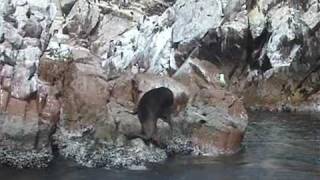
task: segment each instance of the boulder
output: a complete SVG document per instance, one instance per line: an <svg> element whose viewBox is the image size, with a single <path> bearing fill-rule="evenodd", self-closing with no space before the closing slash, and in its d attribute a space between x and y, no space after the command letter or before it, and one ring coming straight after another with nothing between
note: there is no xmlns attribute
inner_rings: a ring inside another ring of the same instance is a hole
<svg viewBox="0 0 320 180"><path fill-rule="evenodd" d="M65 30L69 34L73 34L78 37L81 38L85 38L89 36L96 27L100 19L100 11L98 7L95 3L89 3L88 1L84 0L79 0L77 1L76 1L66 19L67 19Z"/></svg>

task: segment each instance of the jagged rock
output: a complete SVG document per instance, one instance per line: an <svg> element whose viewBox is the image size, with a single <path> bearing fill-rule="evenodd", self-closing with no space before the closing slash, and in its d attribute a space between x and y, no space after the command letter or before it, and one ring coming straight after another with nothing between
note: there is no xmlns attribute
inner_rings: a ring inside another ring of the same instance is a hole
<svg viewBox="0 0 320 180"><path fill-rule="evenodd" d="M41 36L42 30L42 26L37 22L32 20L28 20L22 28L25 32L24 36L27 37L36 38L40 38Z"/></svg>
<svg viewBox="0 0 320 180"><path fill-rule="evenodd" d="M72 8L76 2L76 0L61 0L60 3L61 8L64 15L67 16L70 12Z"/></svg>
<svg viewBox="0 0 320 180"><path fill-rule="evenodd" d="M172 31L172 23L167 24L169 19L173 18L174 14L172 14L173 10L169 8L162 16L154 16L147 18L143 18L136 27L130 29L114 39L112 43L109 43L109 47L103 49L109 49L101 56L106 59L104 62L106 68L112 67L121 72L128 69L135 73L138 72L149 72L166 74L172 69L176 68L173 58L173 51L170 44Z"/></svg>
<svg viewBox="0 0 320 180"><path fill-rule="evenodd" d="M267 45L267 56L269 57L272 67L284 66L288 66L294 61L298 61L300 57L299 51L301 48L302 44L301 44L303 40L301 38L306 28L301 25L302 24L299 20L294 14L293 10L285 7L281 7L283 8L275 9L269 13L273 15L270 24L271 24L272 32L271 36Z"/></svg>
<svg viewBox="0 0 320 180"><path fill-rule="evenodd" d="M73 33L74 34L80 38L86 38L95 29L99 21L100 13L99 9L97 5L93 3L89 3L88 1L84 0L78 0L72 8L71 11L67 17L66 31L69 33Z"/></svg>
<svg viewBox="0 0 320 180"><path fill-rule="evenodd" d="M251 12L257 11L257 8L260 9L260 18L265 19L266 23L261 25L260 29L264 27L264 31L253 41L258 44L252 45L253 51L253 58L258 59L257 63L252 63L251 68L259 70L254 80L244 84L245 90L243 92L247 106L256 105L264 109L277 110L281 110L285 107L295 107L302 102L312 94L317 91L317 86L314 82L318 79L317 67L317 62L320 57L318 51L314 49L319 43L319 33L318 18L310 18L312 12L312 17L316 17L320 14L314 10L320 5L313 0L300 2L294 1L290 2L266 1L257 1L251 8Z"/></svg>
<svg viewBox="0 0 320 180"><path fill-rule="evenodd" d="M15 49L19 49L21 46L23 42L23 40L22 36L18 34L18 32L11 24L7 23L5 23L4 28L5 29L4 32L4 39L10 43L12 44L12 45Z"/></svg>
<svg viewBox="0 0 320 180"><path fill-rule="evenodd" d="M176 15L176 20L173 26L173 43L180 43L189 42L195 39L203 37L207 32L211 28L215 28L219 26L222 21L223 13L221 1L217 0L212 0L200 1L197 3L188 3L182 0L178 0L175 4L174 7ZM193 11L195 13L189 13Z"/></svg>
<svg viewBox="0 0 320 180"><path fill-rule="evenodd" d="M92 51L96 54L100 56L107 55L107 57L113 55L114 51L113 46L117 43L117 39L120 34L128 30L128 26L129 27L135 24L129 20L125 18L118 17L111 14L107 14L103 16L99 26L98 26L96 34L91 38L93 42L91 46Z"/></svg>

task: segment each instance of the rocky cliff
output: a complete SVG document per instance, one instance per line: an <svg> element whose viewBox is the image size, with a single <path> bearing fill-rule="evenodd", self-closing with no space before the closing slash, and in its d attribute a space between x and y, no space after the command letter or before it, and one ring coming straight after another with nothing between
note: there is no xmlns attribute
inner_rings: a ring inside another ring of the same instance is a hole
<svg viewBox="0 0 320 180"><path fill-rule="evenodd" d="M54 151L83 165L90 167L133 167L164 160L168 156L178 154L209 155L230 154L238 151L247 125L247 114L245 108L276 110L289 110L318 111L319 72L320 44L320 4L318 0L296 1L261 0L113 0L44 0L40 2L32 0L5 0L0 2L0 58L1 64L0 117L0 162L11 166L22 167L46 167L53 157ZM140 123L136 116L131 113L142 95L149 90L161 86L169 87L174 93L175 101L174 125L172 129L162 120L158 121L158 140L162 146L147 145L140 139L128 140L126 136L140 131Z"/></svg>

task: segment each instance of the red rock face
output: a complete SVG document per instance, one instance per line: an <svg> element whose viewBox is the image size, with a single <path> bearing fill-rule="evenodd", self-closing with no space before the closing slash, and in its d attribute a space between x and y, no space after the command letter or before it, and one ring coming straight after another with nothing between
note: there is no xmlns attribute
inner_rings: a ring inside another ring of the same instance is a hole
<svg viewBox="0 0 320 180"><path fill-rule="evenodd" d="M215 144L217 148L223 150L223 151L233 153L238 151L244 136L244 132L234 128L232 128L225 132L218 132L215 136Z"/></svg>
<svg viewBox="0 0 320 180"><path fill-rule="evenodd" d="M198 149L203 153L232 153L238 150L243 137L243 129L241 125L234 125L227 120L220 119L216 120L214 114L210 114L204 121L209 123L205 124L198 123L197 114L189 117L190 107L194 109L196 114L205 108L222 109L224 112L217 111L233 119L246 119L247 115L241 100L230 92L219 86L219 82L215 78L218 73L214 72L206 79L196 70L192 68L193 73L174 78L147 74L125 74L114 80L108 80L96 59L89 56L68 62L55 61L48 59L41 59L39 66L39 81L36 94L31 94L21 99L10 96L10 85L5 80L11 73L3 70L1 78L2 88L0 92L0 103L2 112L7 112L9 117L18 117L26 122L31 122L32 138L25 142L31 142L26 147L38 149L48 145L51 129L55 127L59 121L63 121L63 129L72 132L81 132L86 129L97 138L112 142L119 137L127 134L140 132L141 126L137 117L126 111L133 111L141 96L151 89L163 86L169 88L173 91L175 112L173 115L177 125L182 127L178 132L191 140L193 149ZM167 144L171 144L170 129L167 124L159 120L158 125L159 132L157 141ZM223 123L228 125L218 126L214 123ZM35 147L31 147L32 142L38 142Z"/></svg>
<svg viewBox="0 0 320 180"><path fill-rule="evenodd" d="M6 108L6 112L11 115L18 116L19 116L25 119L26 114L27 102L25 101L14 98L10 98L8 104Z"/></svg>
<svg viewBox="0 0 320 180"><path fill-rule="evenodd" d="M35 92L33 89L28 89L30 82L19 69L23 69L23 73L29 71L23 67L15 67L8 65L4 65L1 70L0 77L1 81L0 92L0 112L2 124L0 132L0 139L3 143L2 145L8 148L12 152L34 151L35 150L43 151L44 154L49 153L51 149L49 139L54 128L60 117L60 111L61 103L56 96L59 92L56 87L56 82L47 77L40 73L40 78L50 81L52 82L39 81L36 87L31 88L37 88ZM46 69L42 68L42 73L44 73ZM24 89L26 84L27 88ZM46 74L50 74L48 71Z"/></svg>
<svg viewBox="0 0 320 180"><path fill-rule="evenodd" d="M11 92L10 88L5 88L0 90L0 102L1 114L3 122L2 131L0 131L0 138L4 145L10 149L10 151L25 151L42 150L46 150L50 148L49 137L51 133L52 127L54 127L57 122L57 118L56 117L55 122L51 116L48 121L44 123L45 116L43 116L42 111L48 109L48 104L47 97L53 97L47 95L45 96L43 108L40 108L39 97L38 99L39 93L27 95L28 99L25 99L26 96L21 97L21 99L11 96ZM49 110L44 114L52 116L54 112L57 117L57 111ZM2 79L11 79L6 77L2 77ZM54 106L59 108L59 103ZM5 81L2 81L2 85L4 85ZM46 94L50 94L47 91Z"/></svg>
<svg viewBox="0 0 320 180"><path fill-rule="evenodd" d="M247 118L247 112L243 105L242 100L240 99L235 95L228 91L224 89L219 89L211 87L207 88L209 89L203 89L198 92L195 97L195 101L197 101L205 104L209 106L213 106L218 107L225 109L227 109L229 114L235 117Z"/></svg>
<svg viewBox="0 0 320 180"><path fill-rule="evenodd" d="M198 92L193 100L193 105L200 107L213 107L219 110L226 111L223 116L238 119L238 121L243 123L243 125L239 126L232 125L232 122L227 122L229 118L217 120L215 119L219 118L212 114L202 113L202 116L204 116L204 124L192 129L191 135L193 144L201 151L209 154L232 153L236 152L239 150L244 134L244 130L241 126L245 126L247 117L247 113L240 99L235 96L231 93L221 89L219 90L211 88L207 89L203 89ZM215 123L210 125L206 123L211 121L216 121L217 124L222 123L226 125L215 127ZM199 113L202 111L200 109Z"/></svg>
<svg viewBox="0 0 320 180"><path fill-rule="evenodd" d="M223 131L218 131L214 133L206 127L201 127L194 130L192 134L192 139L193 145L199 149L200 150L205 152L209 154L222 154L226 153L231 154L236 152L239 151L240 147L242 141L245 133L237 129L232 128L230 129L226 129Z"/></svg>
<svg viewBox="0 0 320 180"><path fill-rule="evenodd" d="M97 74L88 74L87 72L88 68L97 68L86 64L77 63L75 62L70 64L70 69L65 75L63 87L62 105L64 113L64 117L67 122L72 126L78 127L84 125L93 124L104 116L107 117L106 105L109 99L110 94L109 91L109 84ZM97 70L92 72L98 72Z"/></svg>

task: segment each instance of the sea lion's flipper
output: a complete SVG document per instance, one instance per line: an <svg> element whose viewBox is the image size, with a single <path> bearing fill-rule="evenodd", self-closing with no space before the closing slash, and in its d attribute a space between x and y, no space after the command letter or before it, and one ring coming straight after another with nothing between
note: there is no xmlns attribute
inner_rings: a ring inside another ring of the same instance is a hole
<svg viewBox="0 0 320 180"><path fill-rule="evenodd" d="M167 123L168 123L169 127L170 125L170 130L173 130L173 125L172 118L171 114L172 110L171 108L168 108L164 110L160 116L161 119Z"/></svg>
<svg viewBox="0 0 320 180"><path fill-rule="evenodd" d="M141 130L143 135L148 139L149 139L153 138L156 133L157 129L156 125L157 121L158 120L154 120L154 117L151 117L151 119L147 119L143 122L141 122L141 126L142 128Z"/></svg>

